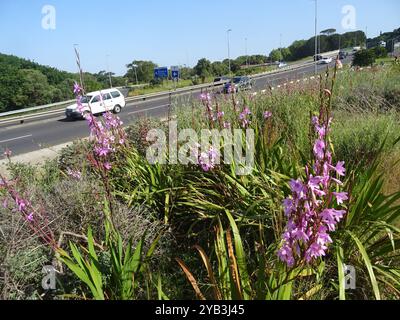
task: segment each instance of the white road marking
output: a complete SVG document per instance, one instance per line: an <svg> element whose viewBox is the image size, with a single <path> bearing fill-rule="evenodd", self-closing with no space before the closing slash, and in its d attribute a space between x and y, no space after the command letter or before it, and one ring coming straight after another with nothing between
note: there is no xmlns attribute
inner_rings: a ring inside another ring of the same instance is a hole
<svg viewBox="0 0 400 320"><path fill-rule="evenodd" d="M31 137L32 137L32 134L28 135L18 137L5 140L1 140L0 143L4 143L12 141L26 138Z"/></svg>
<svg viewBox="0 0 400 320"><path fill-rule="evenodd" d="M145 112L149 110L157 109L169 106L169 104L165 104L165 105L158 106L150 108L149 108L142 110L138 110L131 112L128 113L128 115L132 114L141 113Z"/></svg>

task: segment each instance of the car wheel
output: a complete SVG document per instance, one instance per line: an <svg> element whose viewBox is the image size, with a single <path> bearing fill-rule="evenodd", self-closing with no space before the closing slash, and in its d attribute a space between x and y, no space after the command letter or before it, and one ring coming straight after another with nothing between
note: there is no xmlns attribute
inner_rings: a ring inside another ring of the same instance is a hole
<svg viewBox="0 0 400 320"><path fill-rule="evenodd" d="M116 105L113 110L114 113L117 114L121 112L121 107L122 106Z"/></svg>

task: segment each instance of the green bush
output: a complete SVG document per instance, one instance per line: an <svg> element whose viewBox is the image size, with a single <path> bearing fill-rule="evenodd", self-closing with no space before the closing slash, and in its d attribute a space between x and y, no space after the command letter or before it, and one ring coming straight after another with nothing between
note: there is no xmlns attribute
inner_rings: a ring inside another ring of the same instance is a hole
<svg viewBox="0 0 400 320"><path fill-rule="evenodd" d="M371 66L375 62L376 58L375 54L373 50L367 50L363 49L355 53L353 60L353 65L362 67L365 66Z"/></svg>

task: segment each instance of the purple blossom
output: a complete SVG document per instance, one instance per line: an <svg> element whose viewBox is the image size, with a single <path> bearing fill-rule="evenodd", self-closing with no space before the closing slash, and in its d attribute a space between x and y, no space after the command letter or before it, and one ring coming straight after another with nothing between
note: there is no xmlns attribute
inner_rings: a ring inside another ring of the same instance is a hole
<svg viewBox="0 0 400 320"><path fill-rule="evenodd" d="M67 170L67 174L71 177L76 179L77 180L81 180L81 172L73 170L72 171L69 167Z"/></svg>
<svg viewBox="0 0 400 320"><path fill-rule="evenodd" d="M316 259L325 256L332 239L329 233L336 230L337 225L344 217L346 210L339 209L327 208L327 204L331 202L332 196L335 196L338 206L342 205L345 200L349 200L347 192L337 192L337 185L341 186L343 183L331 175L335 172L340 176L345 174L344 162L340 161L334 168L332 165L332 155L328 147L324 142L331 123L331 118L321 125L319 119L323 118L321 113L319 117L313 117L312 121L317 138L313 146L314 162L311 167L305 166L306 178L305 183L300 179L290 181L291 194L283 202L283 208L288 221L282 236L282 242L278 254L279 259L291 267L298 261L305 261L310 264Z"/></svg>
<svg viewBox="0 0 400 320"><path fill-rule="evenodd" d="M225 121L223 124L223 127L226 129L230 129L231 128L231 124L230 123Z"/></svg>
<svg viewBox="0 0 400 320"><path fill-rule="evenodd" d="M211 98L212 99L210 94L208 93L201 93L199 97L202 102L211 102Z"/></svg>
<svg viewBox="0 0 400 320"><path fill-rule="evenodd" d="M313 147L314 155L319 159L323 159L324 157L325 146L325 142L322 140L319 139L315 141L314 148Z"/></svg>
<svg viewBox="0 0 400 320"><path fill-rule="evenodd" d="M77 82L75 82L73 88L74 94L77 95L81 93L82 91L82 89Z"/></svg>
<svg viewBox="0 0 400 320"><path fill-rule="evenodd" d="M21 198L16 197L15 201L18 209L18 211L23 212L23 211L26 207L28 203L23 199L19 199Z"/></svg>
<svg viewBox="0 0 400 320"><path fill-rule="evenodd" d="M333 192L333 194L336 198L338 206L339 205L343 204L343 200L344 201L348 200L348 193L346 192Z"/></svg>
<svg viewBox="0 0 400 320"><path fill-rule="evenodd" d="M12 153L12 151L11 150L7 148L4 152L4 156L8 157L7 158L11 157Z"/></svg>
<svg viewBox="0 0 400 320"><path fill-rule="evenodd" d="M34 218L34 213L32 212L25 218L30 222L32 222Z"/></svg>
<svg viewBox="0 0 400 320"><path fill-rule="evenodd" d="M268 118L272 117L272 112L268 111L265 111L263 115L265 120L270 119Z"/></svg>
<svg viewBox="0 0 400 320"><path fill-rule="evenodd" d="M219 154L217 150L212 147L211 146L207 152L202 152L199 157L199 159L198 161L203 171L207 172L215 168L216 162L216 160Z"/></svg>
<svg viewBox="0 0 400 320"><path fill-rule="evenodd" d="M346 171L344 167L344 161L339 161L336 165L335 167L332 167L336 172L339 176L345 176L345 171Z"/></svg>
<svg viewBox="0 0 400 320"><path fill-rule="evenodd" d="M307 191L307 189L305 185L299 180L291 180L290 185L292 192L296 194L299 199L305 198Z"/></svg>

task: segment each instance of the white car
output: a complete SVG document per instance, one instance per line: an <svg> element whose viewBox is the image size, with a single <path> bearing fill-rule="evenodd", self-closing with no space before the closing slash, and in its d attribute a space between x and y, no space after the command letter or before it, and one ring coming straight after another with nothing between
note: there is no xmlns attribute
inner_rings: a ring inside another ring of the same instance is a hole
<svg viewBox="0 0 400 320"><path fill-rule="evenodd" d="M278 68L283 68L287 66L288 65L284 62L280 62L278 66Z"/></svg>
<svg viewBox="0 0 400 320"><path fill-rule="evenodd" d="M334 60L331 58L325 57L323 58L317 62L320 64L329 64Z"/></svg>
<svg viewBox="0 0 400 320"><path fill-rule="evenodd" d="M120 113L122 109L126 106L125 96L117 89L113 88L104 90L87 93L86 95L81 98L82 112L79 111L77 103L74 104L67 107L65 113L67 118L81 118L85 113L100 114L109 111L116 113Z"/></svg>

